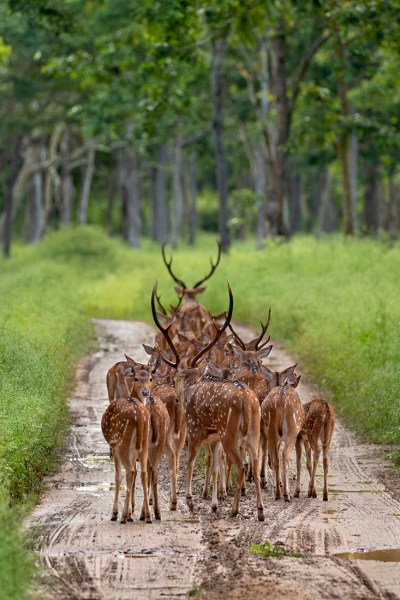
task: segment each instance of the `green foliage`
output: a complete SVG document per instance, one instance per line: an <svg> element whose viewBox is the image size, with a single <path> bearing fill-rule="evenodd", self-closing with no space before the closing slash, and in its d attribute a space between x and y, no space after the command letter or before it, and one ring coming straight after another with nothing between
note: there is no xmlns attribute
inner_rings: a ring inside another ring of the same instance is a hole
<svg viewBox="0 0 400 600"><path fill-rule="evenodd" d="M271 557L276 558L290 557L297 558L306 558L306 555L298 552L291 552L286 550L284 546L283 546L278 543L273 543L267 540L261 544L254 544L250 547L250 551L258 556L263 558L267 558Z"/></svg>

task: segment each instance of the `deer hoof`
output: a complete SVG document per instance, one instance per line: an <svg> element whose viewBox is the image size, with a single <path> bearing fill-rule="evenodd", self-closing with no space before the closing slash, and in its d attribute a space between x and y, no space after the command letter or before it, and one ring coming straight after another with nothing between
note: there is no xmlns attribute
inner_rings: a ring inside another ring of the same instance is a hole
<svg viewBox="0 0 400 600"><path fill-rule="evenodd" d="M291 500L289 495L285 494L284 497L285 502L290 502Z"/></svg>
<svg viewBox="0 0 400 600"><path fill-rule="evenodd" d="M323 497L323 501L328 501L328 495L327 494L325 495L324 493Z"/></svg>
<svg viewBox="0 0 400 600"><path fill-rule="evenodd" d="M157 520L161 520L161 514L159 513L155 513L155 519Z"/></svg>
<svg viewBox="0 0 400 600"><path fill-rule="evenodd" d="M299 490L295 490L294 494L294 498L299 498L300 496L300 492Z"/></svg>
<svg viewBox="0 0 400 600"><path fill-rule="evenodd" d="M170 510L172 511L176 511L177 509L177 502L175 501L176 502L171 501L170 504Z"/></svg>
<svg viewBox="0 0 400 600"><path fill-rule="evenodd" d="M145 520L146 523L152 523L152 521L151 516L147 516Z"/></svg>
<svg viewBox="0 0 400 600"><path fill-rule="evenodd" d="M114 513L112 513L111 520L112 521L117 521L118 513L116 512Z"/></svg>
<svg viewBox="0 0 400 600"><path fill-rule="evenodd" d="M231 513L231 517L236 517L238 515L238 511L234 510L232 510Z"/></svg>
<svg viewBox="0 0 400 600"><path fill-rule="evenodd" d="M212 511L215 513L216 513L218 509L218 505L216 504L215 506L213 503L212 507Z"/></svg>
<svg viewBox="0 0 400 600"><path fill-rule="evenodd" d="M122 524L126 524L127 521L125 516L122 516L120 522Z"/></svg>
<svg viewBox="0 0 400 600"><path fill-rule="evenodd" d="M127 517L127 522L133 522L133 519L131 515Z"/></svg>
<svg viewBox="0 0 400 600"><path fill-rule="evenodd" d="M202 499L207 500L208 498L208 492L206 491L204 491L202 495Z"/></svg>
<svg viewBox="0 0 400 600"><path fill-rule="evenodd" d="M258 519L259 521L263 521L265 520L264 517L264 513L263 508L258 508Z"/></svg>

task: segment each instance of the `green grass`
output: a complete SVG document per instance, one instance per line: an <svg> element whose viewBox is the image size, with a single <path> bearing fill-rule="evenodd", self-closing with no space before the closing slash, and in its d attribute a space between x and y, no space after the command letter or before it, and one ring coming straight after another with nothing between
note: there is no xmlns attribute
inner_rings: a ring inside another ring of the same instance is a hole
<svg viewBox="0 0 400 600"><path fill-rule="evenodd" d="M267 558L271 557L278 558L288 557L297 558L307 558L307 555L297 552L291 552L286 550L284 546L283 546L278 543L273 543L267 540L261 544L254 544L250 547L250 551L256 555L262 558Z"/></svg>
<svg viewBox="0 0 400 600"><path fill-rule="evenodd" d="M17 524L39 493L43 475L55 468L68 422L66 395L72 384L75 360L85 352L94 338L88 317L121 318L151 321L150 296L153 282L157 277L163 304L176 303L173 283L162 262L159 248L146 240L141 251L131 250L120 241L108 239L99 229L86 228L69 230L50 235L36 247L16 246L11 260L0 259L0 578L12 587L0 586L0 599L22 600L29 574ZM235 298L234 319L258 327L272 306L271 334L299 359L299 368L324 390L325 395L353 428L375 442L393 445L392 459L399 461L397 446L400 442L400 246L388 247L376 241L357 240L344 243L340 236L317 240L303 237L286 244L268 243L263 251L255 252L253 242L235 244L229 255L224 257L201 299L211 312L218 313L226 308L228 301L226 280L229 276ZM203 235L194 249L181 245L174 254L173 269L190 287L209 270L209 256L216 256L215 237Z"/></svg>

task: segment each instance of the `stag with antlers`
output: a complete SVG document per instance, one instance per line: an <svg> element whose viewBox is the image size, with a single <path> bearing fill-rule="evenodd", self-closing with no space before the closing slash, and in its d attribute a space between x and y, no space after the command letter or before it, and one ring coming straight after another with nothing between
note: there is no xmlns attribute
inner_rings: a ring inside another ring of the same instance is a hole
<svg viewBox="0 0 400 600"><path fill-rule="evenodd" d="M235 382L205 374L207 363L200 364L200 360L220 338L231 321L233 309L233 295L228 281L229 301L229 310L223 325L219 327L215 324L215 334L212 340L190 360L181 359L170 338L168 328L163 328L154 309L153 317L156 324L165 337L175 356L175 363L164 358L168 364L176 368L175 385L178 396L182 398L184 403L188 432L188 449L186 495L189 508L193 510L192 491L192 478L194 462L202 445L221 441L224 452L237 469L237 486L231 514L238 515L244 470L241 452L242 447L248 451L252 465L256 487L258 518L262 522L264 516L258 465L258 455L260 428L260 409L258 399L249 387L239 382ZM217 489L217 468L220 449L216 443L212 479L212 508L215 512L218 506ZM152 294L152 306L154 306L154 298L156 291L156 282Z"/></svg>

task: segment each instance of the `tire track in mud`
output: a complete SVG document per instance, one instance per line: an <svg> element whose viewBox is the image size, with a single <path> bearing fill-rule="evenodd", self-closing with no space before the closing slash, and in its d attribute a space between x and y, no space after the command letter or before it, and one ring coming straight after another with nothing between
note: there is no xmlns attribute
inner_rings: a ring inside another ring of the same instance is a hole
<svg viewBox="0 0 400 600"><path fill-rule="evenodd" d="M153 342L154 330L143 323L115 321L94 321L101 350L80 362L77 374L77 386L70 399L71 430L60 472L47 480L47 492L27 522L36 535L36 546L45 574L35 585L43 600L62 599L128 599L183 598L191 589L202 588L206 598L279 598L304 600L332 598L361 600L383 598L393 600L400 597L400 563L340 559L336 553L400 547L400 504L385 488L379 475L386 468L373 446L364 443L338 423L331 450L329 485L329 502L305 497L308 481L304 471L301 497L289 503L273 500L270 484L263 494L266 522L257 522L254 484L249 484L247 497L242 498L239 516L233 519L229 516L233 495L220 503L217 515L211 513L210 502L201 500L202 476L199 471L192 485L197 502L195 515L189 514L184 501L184 455L182 459L179 482L178 512L168 511L169 475L167 467L160 474L160 497L163 521L147 525L137 520L141 499L138 485L134 523L122 525L110 521L114 482L113 466L108 457L108 449L100 430L101 416L107 404L105 378L106 370L127 352L139 360L147 360L140 344ZM258 558L249 551L251 545L266 540L282 542L287 550L305 553L305 558ZM295 362L275 346L273 352L266 362L276 370ZM304 402L319 395L311 387L300 383L300 394ZM251 336L253 332L237 326L240 335ZM317 488L321 494L321 468Z"/></svg>

